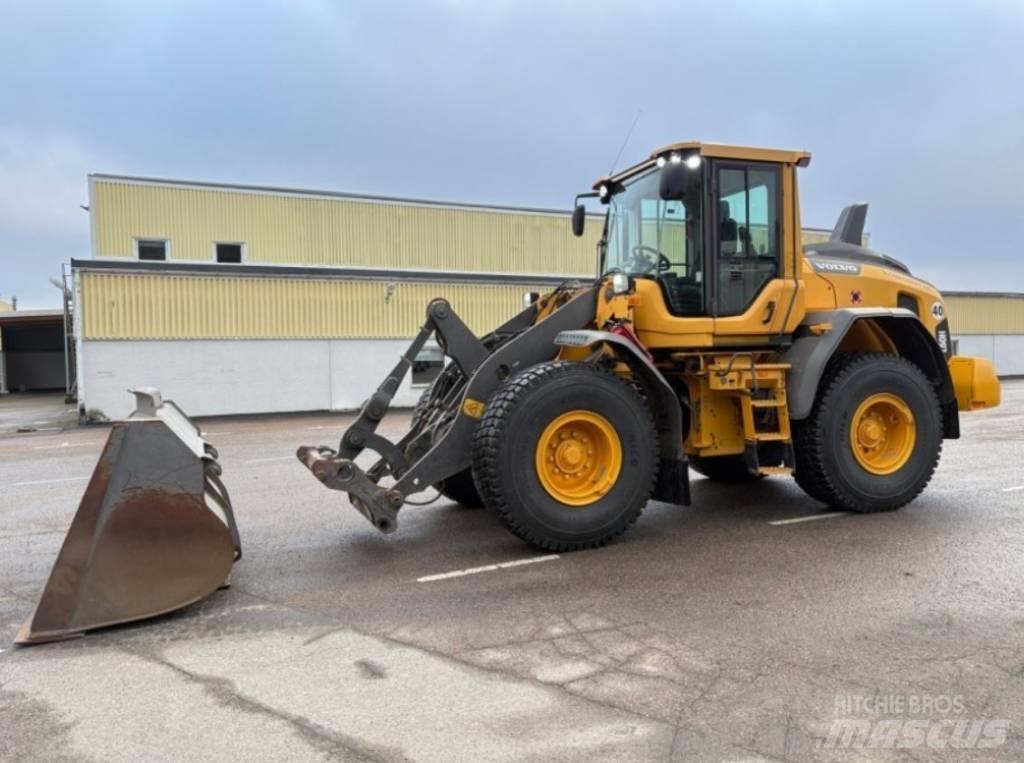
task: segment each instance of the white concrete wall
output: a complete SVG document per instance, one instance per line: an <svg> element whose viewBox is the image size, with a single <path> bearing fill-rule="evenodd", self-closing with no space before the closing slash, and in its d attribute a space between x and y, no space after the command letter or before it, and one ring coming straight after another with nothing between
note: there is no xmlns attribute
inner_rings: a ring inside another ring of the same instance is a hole
<svg viewBox="0 0 1024 763"><path fill-rule="evenodd" d="M133 411L133 397L125 391L134 386L156 386L166 399L173 399L189 416L328 410L352 410L358 408L394 366L409 342L402 340L189 340L183 341L81 341L79 399L87 411L96 411L110 419L122 418ZM408 375L396 396L394 406L413 406L422 389L412 387Z"/></svg>
<svg viewBox="0 0 1024 763"><path fill-rule="evenodd" d="M953 339L957 341L957 353L961 355L970 355L984 357L992 361L998 374L1002 376L1017 376L1024 375L1024 335L954 335Z"/></svg>
<svg viewBox="0 0 1024 763"><path fill-rule="evenodd" d="M166 398L175 400L189 416L357 409L389 372L409 343L404 340L191 340L183 341L81 341L79 399L87 410L95 410L110 419L122 418L133 411L133 398L125 390L137 386L156 386ZM966 336L957 336L959 354L983 356L993 361L999 375L1024 375L1024 335ZM395 398L395 406L412 406L423 389L413 387L407 376Z"/></svg>

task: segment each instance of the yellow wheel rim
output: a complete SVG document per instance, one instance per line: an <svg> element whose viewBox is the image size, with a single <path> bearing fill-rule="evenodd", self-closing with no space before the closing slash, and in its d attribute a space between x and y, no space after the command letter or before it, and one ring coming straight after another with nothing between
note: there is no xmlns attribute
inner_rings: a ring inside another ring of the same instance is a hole
<svg viewBox="0 0 1024 763"><path fill-rule="evenodd" d="M575 507L585 506L600 500L615 484L622 468L622 446L614 427L603 417L590 411L574 410L558 416L545 428L537 444L535 460L537 474L541 484L551 497L564 504Z"/></svg>
<svg viewBox="0 0 1024 763"><path fill-rule="evenodd" d="M887 475L899 471L909 460L916 442L916 425L912 411L902 398L890 393L876 393L864 400L855 411L850 425L850 444L856 459L860 466L870 473L878 475Z"/></svg>

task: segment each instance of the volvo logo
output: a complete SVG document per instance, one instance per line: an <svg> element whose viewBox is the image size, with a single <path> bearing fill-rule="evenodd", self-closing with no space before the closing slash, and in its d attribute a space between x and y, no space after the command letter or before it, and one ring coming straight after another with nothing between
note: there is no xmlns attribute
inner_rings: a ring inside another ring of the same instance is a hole
<svg viewBox="0 0 1024 763"><path fill-rule="evenodd" d="M813 259L811 261L812 265L816 271L835 274L848 275L859 275L861 271L861 266L852 263L828 261Z"/></svg>

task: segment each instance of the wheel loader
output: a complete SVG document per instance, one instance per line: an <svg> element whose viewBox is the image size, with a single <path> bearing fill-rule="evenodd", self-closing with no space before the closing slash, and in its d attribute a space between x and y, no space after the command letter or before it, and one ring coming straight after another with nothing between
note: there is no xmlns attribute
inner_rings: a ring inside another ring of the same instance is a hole
<svg viewBox="0 0 1024 763"><path fill-rule="evenodd" d="M943 440L959 437L959 413L999 405L1000 389L993 367L986 359L955 356L941 294L898 261L861 246L866 204L844 209L829 242L802 248L796 170L809 164L809 153L686 142L661 148L640 164L601 179L577 198L571 226L581 236L587 216L581 198L596 199L607 208L593 281L568 281L544 295L525 294L523 310L483 337L475 336L444 298L431 301L417 336L334 448L300 447L296 455L325 486L348 493L351 504L384 534L394 532L403 505L422 505L432 492L466 505L486 505L515 535L542 549L566 551L603 545L628 530L649 500L690 504L689 469L716 481L743 482L790 474L812 499L849 512L898 510L924 490L937 465ZM114 425L36 609L16 639L20 645L59 640L96 628L166 613L196 601L222 586L242 553L232 505L221 480L217 453L180 409L151 388L141 388L135 414ZM420 399L405 435L393 443L377 431L413 361L432 337L449 362ZM377 457L365 468L355 461L364 451Z"/></svg>
<svg viewBox="0 0 1024 763"><path fill-rule="evenodd" d="M721 482L745 482L790 474L811 499L847 512L878 512L899 509L919 495L933 476L944 440L959 437L959 413L999 405L1000 386L990 361L955 355L941 294L899 261L862 246L866 203L844 209L828 242L803 247L796 171L810 164L809 152L681 142L656 150L645 161L599 180L575 201L573 233L582 235L587 215L581 199L596 199L606 210L594 281L563 283L546 295L527 294L522 311L484 337L476 337L444 298L431 301L420 333L342 436L338 447L300 447L297 456L325 486L346 492L352 505L383 533L395 532L401 508L434 490L458 502L489 507L515 535L544 550L567 551L604 545L629 529L650 499L684 505L690 502L689 469ZM433 336L449 362L418 403L408 432L394 443L376 431L417 354ZM377 455L366 469L355 462L365 450Z"/></svg>

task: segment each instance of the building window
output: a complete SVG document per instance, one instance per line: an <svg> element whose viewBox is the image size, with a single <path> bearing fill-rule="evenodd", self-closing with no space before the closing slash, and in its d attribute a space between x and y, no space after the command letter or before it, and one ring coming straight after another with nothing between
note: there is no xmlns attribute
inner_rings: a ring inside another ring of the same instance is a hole
<svg viewBox="0 0 1024 763"><path fill-rule="evenodd" d="M440 373L444 366L444 356L439 347L426 347L419 352L413 362L412 369L412 387L424 387L429 385Z"/></svg>
<svg viewBox="0 0 1024 763"><path fill-rule="evenodd" d="M216 262L221 263L229 263L238 264L243 261L243 255L244 243L215 243L215 252Z"/></svg>
<svg viewBox="0 0 1024 763"><path fill-rule="evenodd" d="M136 251L137 259L144 261L163 261L167 259L168 242L165 240L143 239L136 239Z"/></svg>

